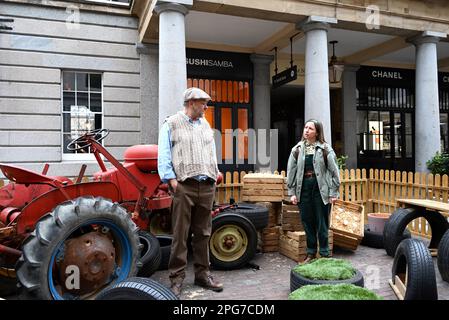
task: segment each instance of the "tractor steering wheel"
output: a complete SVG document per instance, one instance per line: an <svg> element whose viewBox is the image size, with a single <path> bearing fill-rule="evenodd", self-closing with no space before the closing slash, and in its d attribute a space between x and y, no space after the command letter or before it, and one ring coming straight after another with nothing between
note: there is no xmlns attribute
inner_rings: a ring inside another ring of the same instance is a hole
<svg viewBox="0 0 449 320"><path fill-rule="evenodd" d="M97 142L101 141L108 136L110 132L109 129L97 129L95 130L86 132L86 133L76 139L72 140L67 146L67 149L71 151L75 151L87 148L88 147L92 145L91 141L93 140Z"/></svg>

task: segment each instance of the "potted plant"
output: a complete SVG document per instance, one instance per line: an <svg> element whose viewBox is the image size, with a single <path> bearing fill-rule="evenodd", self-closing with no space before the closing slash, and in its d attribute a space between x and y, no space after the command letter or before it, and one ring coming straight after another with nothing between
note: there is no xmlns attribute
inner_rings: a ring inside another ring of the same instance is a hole
<svg viewBox="0 0 449 320"><path fill-rule="evenodd" d="M290 288L291 292L303 286L308 285L326 284L331 285L346 283L347 284L353 284L357 286L364 287L364 282L363 275L357 270L347 261L342 259L328 258L320 258L306 264L300 264L292 268L290 275Z"/></svg>
<svg viewBox="0 0 449 320"><path fill-rule="evenodd" d="M294 291L288 296L288 300L382 300L384 299L373 292L365 288L360 287L352 284L338 284L336 285L310 285L304 286Z"/></svg>
<svg viewBox="0 0 449 320"><path fill-rule="evenodd" d="M449 175L449 153L441 153L437 152L435 156L430 160L426 162L427 167L431 172L431 173L435 175L436 174L444 175L445 174Z"/></svg>

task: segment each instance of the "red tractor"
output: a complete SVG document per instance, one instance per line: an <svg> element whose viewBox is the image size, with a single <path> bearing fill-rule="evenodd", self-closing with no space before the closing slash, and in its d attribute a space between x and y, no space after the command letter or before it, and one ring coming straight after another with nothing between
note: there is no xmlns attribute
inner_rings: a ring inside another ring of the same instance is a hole
<svg viewBox="0 0 449 320"><path fill-rule="evenodd" d="M152 218L158 216L160 221L170 222L171 197L167 185L161 182L157 172L157 145L137 145L126 149L123 165L117 160L99 143L110 133L106 128L86 133L66 146L70 150L89 149L95 156L101 171L94 174L93 182L82 182L86 165L82 166L75 184L69 178L47 176L48 164L41 174L11 165L0 164L0 169L11 182L0 189L0 286L16 276L23 296L38 299L92 299L103 289L134 275L149 277L159 266L161 258L159 244L155 236L149 232ZM255 255L258 235L252 221L258 211L232 204L228 206L216 206L211 213L214 217L210 244L212 265L219 268L230 269L241 267ZM114 166L110 170L106 168L102 155ZM267 224L263 220L261 228Z"/></svg>

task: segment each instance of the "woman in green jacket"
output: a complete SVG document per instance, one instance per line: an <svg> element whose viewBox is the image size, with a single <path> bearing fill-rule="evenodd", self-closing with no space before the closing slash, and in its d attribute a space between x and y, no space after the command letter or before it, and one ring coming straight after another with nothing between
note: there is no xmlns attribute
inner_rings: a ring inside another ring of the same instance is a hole
<svg viewBox="0 0 449 320"><path fill-rule="evenodd" d="M318 240L320 256L325 257L329 256L329 245L328 241L329 223L329 204L335 202L339 195L339 188L340 184L339 171L335 153L330 145L325 142L322 125L318 120L311 119L306 122L304 127L302 140L292 148L288 162L287 173L287 178L288 190L291 202L299 206L302 221L306 235L307 249L307 255L303 263L307 263L316 257Z"/></svg>

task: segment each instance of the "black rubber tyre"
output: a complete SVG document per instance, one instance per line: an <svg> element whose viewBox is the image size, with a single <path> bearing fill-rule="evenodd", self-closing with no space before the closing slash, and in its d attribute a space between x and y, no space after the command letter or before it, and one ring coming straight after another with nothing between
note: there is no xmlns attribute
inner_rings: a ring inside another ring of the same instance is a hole
<svg viewBox="0 0 449 320"><path fill-rule="evenodd" d="M167 270L168 268L171 251L171 245L173 240L173 236L163 235L157 235L156 237L159 243L161 252L161 259L158 270Z"/></svg>
<svg viewBox="0 0 449 320"><path fill-rule="evenodd" d="M441 276L444 281L449 282L449 229L444 235L441 240L438 249L437 263L439 272L440 272Z"/></svg>
<svg viewBox="0 0 449 320"><path fill-rule="evenodd" d="M382 249L384 248L383 239L383 233L379 233L373 232L370 229L368 225L365 225L364 230L364 236L360 244L371 248ZM411 234L409 230L405 229L403 235L402 240L405 239L411 238Z"/></svg>
<svg viewBox="0 0 449 320"><path fill-rule="evenodd" d="M38 221L35 229L25 241L22 248L23 252L17 263L17 277L23 289L21 293L25 299L61 300L66 298L67 296L58 292L55 281L49 281L50 278L57 279L54 262L58 259L57 255L63 246L66 239L82 233L81 228L90 229L92 225L105 227L105 231L114 237L114 246L119 249L116 259L118 276L106 286L110 286L131 276L135 276L140 265L140 252L141 246L139 242L138 229L125 209L117 203L113 203L109 200L99 197L80 197L57 206L52 212L41 217ZM79 297L72 296L68 299L75 299Z"/></svg>
<svg viewBox="0 0 449 320"><path fill-rule="evenodd" d="M178 298L174 295L172 291L161 284L151 279L138 277L133 277L125 280L105 289L97 295L96 300L178 300Z"/></svg>
<svg viewBox="0 0 449 320"><path fill-rule="evenodd" d="M364 287L364 280L363 276L361 272L357 270L355 275L352 278L343 280L315 280L306 278L296 272L292 269L290 273L290 291L292 292L301 287L307 285L323 285L328 284L326 285L345 284L353 284L360 287Z"/></svg>
<svg viewBox="0 0 449 320"><path fill-rule="evenodd" d="M241 268L247 264L255 255L257 247L257 231L249 219L239 214L227 213L214 217L212 221L212 231L209 244L210 248L210 260L211 264L215 269L230 270ZM231 244L226 248L224 241Z"/></svg>
<svg viewBox="0 0 449 320"><path fill-rule="evenodd" d="M438 298L435 272L431 254L427 247L422 241L415 239L406 239L399 244L394 258L392 270L392 281L395 282L395 276L404 277L407 272L407 282L404 300L437 300ZM405 283L405 278L401 280Z"/></svg>
<svg viewBox="0 0 449 320"><path fill-rule="evenodd" d="M437 248L440 241L443 235L449 227L449 223L443 215L432 212L428 212L424 210L420 210L413 208L399 208L392 214L385 224L383 235L384 246L388 255L393 257L399 244L403 239L403 233L409 223L416 218L422 217L429 222L432 232L432 237L428 248Z"/></svg>
<svg viewBox="0 0 449 320"><path fill-rule="evenodd" d="M161 260L161 251L158 239L155 236L148 232L140 229L138 233L140 242L143 246L141 252L141 260L142 266L139 270L137 274L138 277L149 277L154 274L155 271L158 270Z"/></svg>
<svg viewBox="0 0 449 320"><path fill-rule="evenodd" d="M268 224L269 216L269 211L266 207L249 203L239 203L237 208L232 208L224 210L222 214L227 213L240 214L244 216L249 219L254 226L256 230L260 230L266 228Z"/></svg>

